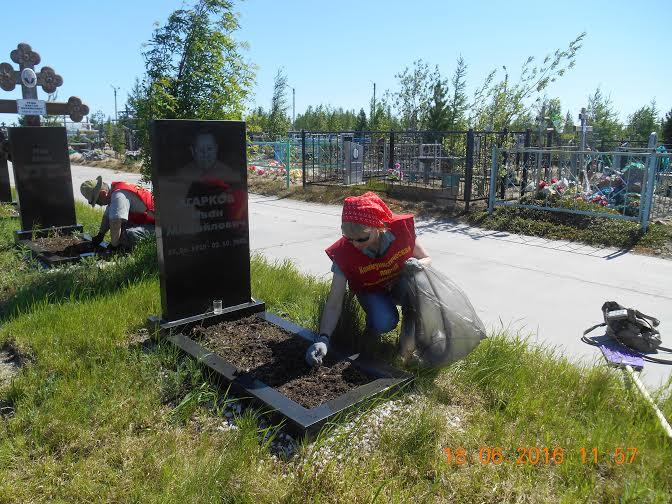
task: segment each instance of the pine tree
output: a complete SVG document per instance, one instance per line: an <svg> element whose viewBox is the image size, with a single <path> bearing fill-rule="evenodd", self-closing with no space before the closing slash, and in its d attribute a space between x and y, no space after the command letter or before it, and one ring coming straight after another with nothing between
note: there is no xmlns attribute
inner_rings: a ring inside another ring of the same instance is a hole
<svg viewBox="0 0 672 504"><path fill-rule="evenodd" d="M605 96L599 86L593 95L589 96L587 112L590 123L593 127L593 139L596 144L617 140L621 136L622 126L618 120L617 114L609 96Z"/></svg>
<svg viewBox="0 0 672 504"><path fill-rule="evenodd" d="M430 106L427 112L427 116L424 122L424 127L431 132L426 135L426 140L431 142L438 141L442 136L436 132L447 130L450 117L450 111L447 104L447 90L444 83L439 80L434 84L432 99Z"/></svg>
<svg viewBox="0 0 672 504"><path fill-rule="evenodd" d="M661 125L661 130L662 140L664 144L669 148L667 149L672 149L672 108L666 115Z"/></svg>
<svg viewBox="0 0 672 504"><path fill-rule="evenodd" d="M466 77L467 65L461 55L457 60L457 65L451 81L453 91L451 101L448 108L448 119L445 126L447 130L459 130L466 129L466 121L465 114L468 107L468 98L466 94Z"/></svg>
<svg viewBox="0 0 672 504"><path fill-rule="evenodd" d="M628 139L646 142L652 132L658 132L659 118L656 103L654 98L648 106L643 106L629 116L628 120L629 124L627 129Z"/></svg>
<svg viewBox="0 0 672 504"><path fill-rule="evenodd" d="M359 113L357 117L357 121L355 127L355 131L365 131L367 128L367 121L366 114L363 108L361 108Z"/></svg>
<svg viewBox="0 0 672 504"><path fill-rule="evenodd" d="M274 89L268 121L268 132L272 140L279 136L286 136L290 125L290 120L287 114L289 107L286 95L287 87L287 78L281 67L276 74L274 84Z"/></svg>

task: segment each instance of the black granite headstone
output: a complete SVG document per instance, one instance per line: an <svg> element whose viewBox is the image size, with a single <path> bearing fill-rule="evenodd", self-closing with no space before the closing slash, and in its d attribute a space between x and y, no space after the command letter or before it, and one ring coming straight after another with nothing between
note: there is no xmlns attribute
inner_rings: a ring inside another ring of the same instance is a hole
<svg viewBox="0 0 672 504"><path fill-rule="evenodd" d="M6 144L3 130L0 130L0 203L11 203L12 199L9 175L7 157Z"/></svg>
<svg viewBox="0 0 672 504"><path fill-rule="evenodd" d="M69 155L65 127L16 127L9 129L9 139L18 200L19 201L22 230L27 231L36 228L42 229L55 227L76 225L76 220Z"/></svg>
<svg viewBox="0 0 672 504"><path fill-rule="evenodd" d="M7 157L0 153L0 203L11 203L12 199L10 183L9 174L8 168Z"/></svg>
<svg viewBox="0 0 672 504"><path fill-rule="evenodd" d="M213 300L222 300L223 309L251 302L245 123L236 121L157 120L152 123L152 162L157 244L160 273L163 319L169 321L204 313L211 309Z"/></svg>

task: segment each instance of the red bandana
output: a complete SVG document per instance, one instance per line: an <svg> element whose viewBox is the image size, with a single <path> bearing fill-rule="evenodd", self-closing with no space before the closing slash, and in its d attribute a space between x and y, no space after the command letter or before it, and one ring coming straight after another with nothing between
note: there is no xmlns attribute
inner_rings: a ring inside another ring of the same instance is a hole
<svg viewBox="0 0 672 504"><path fill-rule="evenodd" d="M349 222L356 223L375 228L380 228L385 227L385 224L391 221L393 217L393 213L391 211L378 195L372 192L368 192L360 196L349 197L345 198L342 212L342 222Z"/></svg>

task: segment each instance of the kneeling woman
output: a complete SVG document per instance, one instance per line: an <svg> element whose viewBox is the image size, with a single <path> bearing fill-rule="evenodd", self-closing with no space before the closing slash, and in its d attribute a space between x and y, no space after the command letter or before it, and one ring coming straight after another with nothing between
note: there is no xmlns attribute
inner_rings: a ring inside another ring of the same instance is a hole
<svg viewBox="0 0 672 504"><path fill-rule="evenodd" d="M430 258L416 239L413 215L395 215L375 193L369 192L359 196L345 198L342 214L342 237L325 251L333 262L332 268L333 274L331 288L321 320L318 340L307 350L306 359L311 366L320 365L329 348L329 339L336 327L340 317L347 284L354 293L366 314L366 330L363 336L368 340L376 340L383 333L393 330L399 322L395 288L400 276L405 269L418 269L430 263Z"/></svg>

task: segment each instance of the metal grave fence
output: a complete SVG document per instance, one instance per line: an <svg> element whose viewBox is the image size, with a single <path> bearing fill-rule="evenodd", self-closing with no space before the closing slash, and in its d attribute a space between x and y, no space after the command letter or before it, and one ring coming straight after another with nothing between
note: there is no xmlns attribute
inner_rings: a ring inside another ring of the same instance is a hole
<svg viewBox="0 0 672 504"><path fill-rule="evenodd" d="M508 147L529 145L530 132L494 132L469 130L465 131L393 131L329 132L301 131L303 185L346 185L376 182L379 188L381 183L387 192L403 191L420 199L452 201L464 201L468 208L469 202L488 200L491 162L490 158L491 146ZM356 161L352 156L356 153L360 154Z"/></svg>
<svg viewBox="0 0 672 504"><path fill-rule="evenodd" d="M289 139L285 139L281 141L249 141L247 145L248 171L252 174L280 179L284 180L287 188L292 183L300 183L302 174L301 169L301 144L295 140Z"/></svg>
<svg viewBox="0 0 672 504"><path fill-rule="evenodd" d="M646 231L651 219L667 219L672 217L672 177L669 154L648 150L638 149L603 152L560 149L500 148L492 146L489 203L490 213L498 206L516 207L635 221Z"/></svg>

